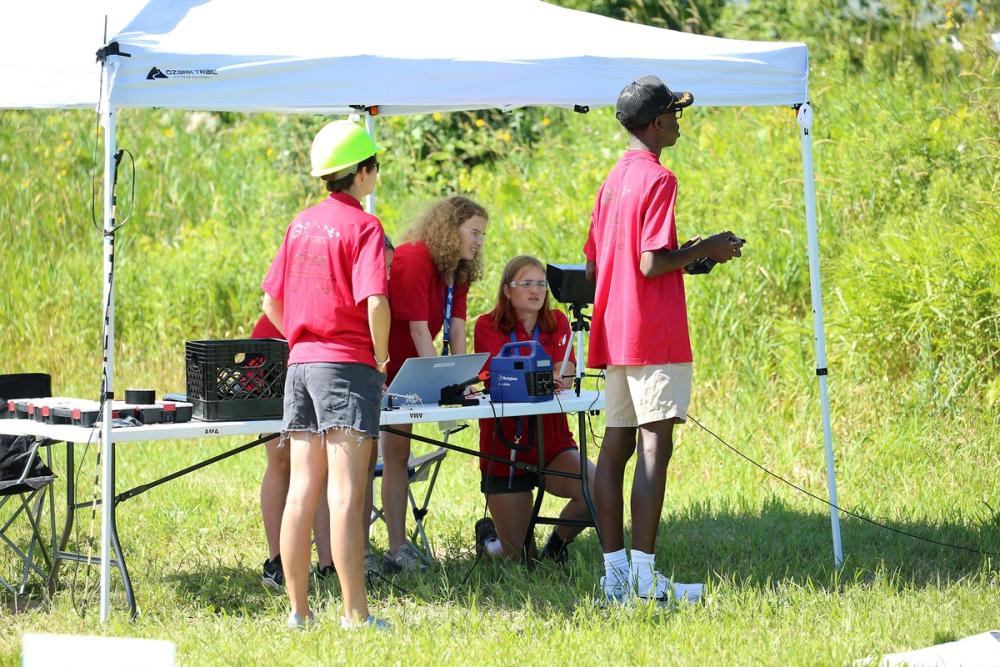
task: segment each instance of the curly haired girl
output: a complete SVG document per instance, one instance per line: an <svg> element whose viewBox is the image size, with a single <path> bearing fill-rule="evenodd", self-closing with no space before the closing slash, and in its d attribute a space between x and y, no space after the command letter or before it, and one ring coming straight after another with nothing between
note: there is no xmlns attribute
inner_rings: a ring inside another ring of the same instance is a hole
<svg viewBox="0 0 1000 667"><path fill-rule="evenodd" d="M387 369L387 382L391 382L407 357L437 356L433 339L443 330L443 353L466 354L466 329L467 297L470 285L482 276L482 249L485 241L488 215L483 207L467 197L453 196L437 202L418 218L403 236L403 243L396 249L389 291L392 316L389 343L390 360ZM407 492L407 467L410 450L409 438L384 432L380 437L384 468L381 494L389 539L389 551L381 567L390 572L415 569L421 565L421 557L405 538L405 516Z"/></svg>

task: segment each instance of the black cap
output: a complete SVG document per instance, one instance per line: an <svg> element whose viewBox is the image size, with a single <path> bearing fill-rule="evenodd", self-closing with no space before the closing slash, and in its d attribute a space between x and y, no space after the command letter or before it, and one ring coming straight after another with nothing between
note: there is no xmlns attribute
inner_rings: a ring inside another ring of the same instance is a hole
<svg viewBox="0 0 1000 667"><path fill-rule="evenodd" d="M616 104L616 117L624 127L637 127L645 125L661 114L674 109L684 108L692 104L694 100L693 95L689 92L674 93L656 75L646 75L629 84L621 91Z"/></svg>

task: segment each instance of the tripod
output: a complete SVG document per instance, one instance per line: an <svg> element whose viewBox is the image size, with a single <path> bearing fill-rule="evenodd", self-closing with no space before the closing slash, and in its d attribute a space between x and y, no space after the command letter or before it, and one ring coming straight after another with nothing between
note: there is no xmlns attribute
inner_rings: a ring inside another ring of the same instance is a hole
<svg viewBox="0 0 1000 667"><path fill-rule="evenodd" d="M583 372L583 367L585 363L584 355L584 332L590 332L590 317L582 312L589 304L582 303L573 303L569 305L572 316L571 327L571 337L562 361L562 369L568 363L570 352L574 345L574 340L576 347L576 363L574 383L574 390L577 396L580 395Z"/></svg>

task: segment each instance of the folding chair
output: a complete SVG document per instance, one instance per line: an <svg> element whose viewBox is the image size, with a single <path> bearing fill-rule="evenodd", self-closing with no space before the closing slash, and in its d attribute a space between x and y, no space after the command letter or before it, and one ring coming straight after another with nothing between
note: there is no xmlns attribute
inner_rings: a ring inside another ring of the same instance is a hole
<svg viewBox="0 0 1000 667"><path fill-rule="evenodd" d="M407 490L408 502L413 518L413 531L411 535L411 543L415 543L418 537L424 549L418 549L429 563L433 558L433 554L423 521L429 511L429 507L440 467L448 452L445 447L440 447L428 453L417 457L411 456L408 462L408 486ZM413 491L414 484L427 480L428 485L419 503ZM374 502L371 523L377 520L385 521L383 510ZM380 457L375 466L374 479L379 479L383 478L384 466ZM452 431L445 430L443 436L444 443L448 441L448 437ZM374 480L373 481L373 499L378 497L374 492Z"/></svg>
<svg viewBox="0 0 1000 667"><path fill-rule="evenodd" d="M19 581L11 583L0 574L0 585L16 597L24 594L31 575L36 574L43 580L47 580L52 566L50 546L54 535L53 495L52 487L55 477L50 467L41 462L38 455L40 446L48 443L29 436L19 437L0 435L0 531L0 540L17 556L20 566ZM7 399L51 396L50 376L42 374L0 375L0 412L7 410ZM30 531L27 547L23 548L11 537L22 516L27 520ZM46 507L48 500L49 527L49 541L45 537L43 518ZM3 520L8 505L13 506L13 512Z"/></svg>

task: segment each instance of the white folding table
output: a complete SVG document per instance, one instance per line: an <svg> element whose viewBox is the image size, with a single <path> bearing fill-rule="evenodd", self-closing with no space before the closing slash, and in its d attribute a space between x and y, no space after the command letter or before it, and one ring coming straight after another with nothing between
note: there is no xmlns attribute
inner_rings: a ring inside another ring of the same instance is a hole
<svg viewBox="0 0 1000 667"><path fill-rule="evenodd" d="M259 420L208 422L193 420L185 423L113 428L110 452L111 490L111 523L109 530L114 557L109 563L121 573L131 618L136 616L137 608L132 584L116 525L116 509L118 504L172 480L262 444L281 429L281 420ZM569 390L558 393L554 400L537 403L492 403L487 396L477 398L477 406L443 407L436 404L404 407L382 411L380 420L382 430L471 455L494 459L511 466L509 459L481 454L475 450L399 430L398 425L528 416L539 418L545 414L574 413L578 415L578 444L580 449L581 469L579 474L546 470L543 463L537 466L514 461L513 466L539 475L538 491L528 534L529 540L536 524L568 524L596 527L596 514L589 488L587 465L586 415L604 409L604 395L595 391L581 391L579 396ZM197 439L246 435L257 435L254 440L150 482L118 493L115 478L116 445L133 442ZM94 501L76 502L74 446L80 443L99 443L102 431L99 423L89 427L42 423L27 419L2 419L0 423L0 433L32 436L50 442L66 442L66 515L61 536L52 536L52 566L50 585L55 583L60 561L100 563L100 557L66 551L76 511L102 504L110 499L103 497ZM547 474L581 480L585 502L591 515L591 521L571 521L539 516ZM544 462L544 440L538 427L539 462Z"/></svg>

